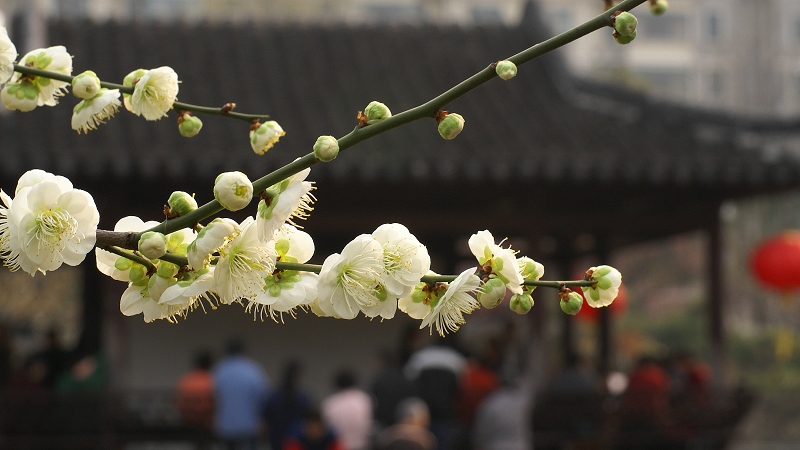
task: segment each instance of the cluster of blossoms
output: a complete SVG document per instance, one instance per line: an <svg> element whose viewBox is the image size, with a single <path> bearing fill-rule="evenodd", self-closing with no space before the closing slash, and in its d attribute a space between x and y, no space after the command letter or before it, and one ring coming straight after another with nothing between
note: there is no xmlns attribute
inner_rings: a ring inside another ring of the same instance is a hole
<svg viewBox="0 0 800 450"><path fill-rule="evenodd" d="M201 227L180 229L165 235L157 231L159 223L131 216L120 219L113 230L120 233L135 233L139 238L135 251L115 247L96 249L97 268L105 275L128 284L119 304L123 315L142 315L146 322L162 319L173 321L194 309L239 303L256 317L276 319L286 312L294 316L297 309L309 310L319 316L352 319L361 313L370 318L392 319L399 309L441 335L458 330L465 316L480 307L495 308L510 294L509 308L522 315L533 307L532 287L525 282L539 280L545 271L543 265L527 257L517 257L513 249L498 244L488 230L473 234L467 243L478 263L448 282L436 281L427 249L405 226L397 223L381 225L372 233L358 236L337 253L327 257L321 267L306 265L314 253L314 240L291 221L309 216L312 184L305 180L311 169L306 169L263 191L256 215L240 222L220 217ZM61 264L78 265L95 245L99 216L91 195L73 187L68 179L35 169L21 176L13 197L0 190L0 257L11 270L21 269L33 275L57 269ZM616 296L622 279L618 271L606 265L587 270L585 296L591 307L608 306ZM244 174L231 172L219 176L213 190L221 203L240 210L252 200L252 185ZM189 214L198 207L193 197L183 192L175 192L169 197L167 215L173 217ZM573 292L561 303L566 312L573 313L577 294Z"/></svg>

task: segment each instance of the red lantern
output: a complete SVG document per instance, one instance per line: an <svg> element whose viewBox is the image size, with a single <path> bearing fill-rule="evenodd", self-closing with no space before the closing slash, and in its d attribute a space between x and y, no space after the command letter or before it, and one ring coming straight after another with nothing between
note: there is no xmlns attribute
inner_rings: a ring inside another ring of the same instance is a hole
<svg viewBox="0 0 800 450"><path fill-rule="evenodd" d="M766 287L786 293L800 288L800 231L785 231L779 235L761 243L752 254L750 262L751 270L757 280Z"/></svg>
<svg viewBox="0 0 800 450"><path fill-rule="evenodd" d="M607 307L611 315L616 316L620 315L627 309L628 303L628 293L624 284L621 284L616 299ZM585 322L596 322L599 320L600 312L600 308L594 308L588 305L588 303L584 301L584 303L577 315L576 318ZM576 287L575 291L583 295L582 289Z"/></svg>

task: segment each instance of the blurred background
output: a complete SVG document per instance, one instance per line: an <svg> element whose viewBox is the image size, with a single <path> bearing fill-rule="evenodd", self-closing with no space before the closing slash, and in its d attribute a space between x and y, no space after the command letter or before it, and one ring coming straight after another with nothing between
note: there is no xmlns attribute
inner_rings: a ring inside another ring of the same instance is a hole
<svg viewBox="0 0 800 450"><path fill-rule="evenodd" d="M555 293L537 290L532 313L520 317L504 307L473 313L450 345L495 376L486 393L511 385L524 395L525 448L648 448L624 437L628 386L651 357L669 377L673 413L686 406L674 402L696 382L712 400L694 409L695 428L679 424L671 448L790 449L800 444L800 311L796 292L759 285L750 263L752 252L764 241L800 224L800 2L789 0L670 0L666 15L651 16L646 4L634 11L640 21L635 42L621 47L603 29L520 69L520 76L504 84L496 79L452 105L467 118L465 133L452 143L439 140L431 125L411 124L349 151L328 167L311 169L319 203L305 226L317 243L316 264L358 235L389 221L404 223L430 249L434 271L454 274L474 264L466 242L471 233L486 228L546 267L545 279L579 278L592 264L609 263L624 273L624 300L599 313L568 317L559 310ZM353 129L355 113L376 98L397 112L427 100L489 64L596 16L603 9L601 0L247 0L0 0L4 22L21 55L36 47L64 44L74 56L75 73L92 68L103 80L116 81L138 67L174 66L183 81L179 100L212 106L235 100L243 112L268 112L288 133L262 160L247 149L247 125L210 117L198 139L180 139L172 118L144 125L123 112L87 137L73 136L66 104L25 114L0 111L0 184L9 192L24 171L36 167L64 175L96 196L104 229L126 214L159 221L161 207L172 190L197 191L200 202L211 199L207 181L223 170L245 170L252 179L306 153L318 134L342 135ZM238 338L277 390L289 361L302 366L302 386L315 404L334 393L334 376L348 368L368 393L388 368L399 368L429 343L429 333L403 314L387 321L321 319L303 312L274 321L255 320L237 306L195 311L175 324L121 316L117 304L125 285L99 277L89 257L83 265L32 278L22 273L0 272L0 382L5 388L0 434L10 448L62 448L192 448L192 437L213 438L188 427L175 400L177 383L203 351L222 361L228 341ZM545 420L542 416L574 416L548 402L572 405L552 386L569 370L586 379L599 400L575 399L575 410L597 411L604 420ZM82 428L63 417L96 417L95 410L112 419L87 425L86 437L70 431ZM76 407L58 394L91 391L96 403ZM44 421L24 408L26 404L56 411ZM500 448L465 438L454 446ZM461 436L476 426L470 416L461 422Z"/></svg>

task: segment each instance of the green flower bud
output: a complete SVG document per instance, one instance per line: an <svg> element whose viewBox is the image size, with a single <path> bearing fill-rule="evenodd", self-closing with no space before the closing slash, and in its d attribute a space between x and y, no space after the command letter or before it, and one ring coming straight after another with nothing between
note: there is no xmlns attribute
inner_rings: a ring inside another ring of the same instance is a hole
<svg viewBox="0 0 800 450"><path fill-rule="evenodd" d="M438 129L439 134L445 139L450 140L455 138L463 129L465 121L461 115L454 113L449 113L439 122Z"/></svg>
<svg viewBox="0 0 800 450"><path fill-rule="evenodd" d="M247 206L252 199L253 193L253 188L252 184L246 175L237 171L232 172L226 172L219 175L215 180L214 193L215 199L226 209L232 211L237 211Z"/></svg>
<svg viewBox="0 0 800 450"><path fill-rule="evenodd" d="M184 114L179 121L178 127L181 135L188 138L196 136L200 131L203 125L201 119L195 116L192 116L188 114Z"/></svg>
<svg viewBox="0 0 800 450"><path fill-rule="evenodd" d="M614 22L614 27L617 32L618 33L623 36L628 36L635 33L638 21L635 16L628 12L623 12L615 17Z"/></svg>
<svg viewBox="0 0 800 450"><path fill-rule="evenodd" d="M650 2L650 10L653 15L661 15L665 13L668 7L668 3L667 0L658 0L655 2Z"/></svg>
<svg viewBox="0 0 800 450"><path fill-rule="evenodd" d="M156 259L165 255L167 250L167 242L166 238L162 233L150 231L142 234L138 243L138 250L144 256L149 259Z"/></svg>
<svg viewBox="0 0 800 450"><path fill-rule="evenodd" d="M100 80L93 71L88 70L74 77L72 81L72 91L75 96L82 99L91 99L98 93L101 87L100 84Z"/></svg>
<svg viewBox="0 0 800 450"><path fill-rule="evenodd" d="M496 72L498 76L504 80L509 80L517 75L517 67L514 63L510 61L505 60L497 63L496 68Z"/></svg>
<svg viewBox="0 0 800 450"><path fill-rule="evenodd" d="M582 296L578 293L573 291L569 293L566 301L560 301L560 305L563 312L570 315L576 315L580 310L582 306L583 302Z"/></svg>
<svg viewBox="0 0 800 450"><path fill-rule="evenodd" d="M477 298L484 308L493 309L501 303L505 295L506 287L502 280L495 278L487 280L483 285L480 292L477 294Z"/></svg>
<svg viewBox="0 0 800 450"><path fill-rule="evenodd" d="M629 35L625 36L621 35L615 32L613 36L617 43L624 45L628 44L633 41L636 37L636 31L635 31Z"/></svg>
<svg viewBox="0 0 800 450"><path fill-rule="evenodd" d="M313 151L316 158L317 159L323 162L329 162L337 157L339 150L338 140L332 136L319 136L313 147Z"/></svg>
<svg viewBox="0 0 800 450"><path fill-rule="evenodd" d="M522 315L528 313L532 308L534 303L533 299L530 295L526 294L516 294L511 297L509 304L510 309L516 313Z"/></svg>
<svg viewBox="0 0 800 450"><path fill-rule="evenodd" d="M385 119L390 118L392 114L388 107L384 104L376 101L371 101L367 106L364 111L367 118L367 124L371 124L376 123Z"/></svg>
<svg viewBox="0 0 800 450"><path fill-rule="evenodd" d="M183 191L175 191L170 196L168 200L168 204L170 208L170 212L174 215L183 216L197 209L198 205L193 196Z"/></svg>

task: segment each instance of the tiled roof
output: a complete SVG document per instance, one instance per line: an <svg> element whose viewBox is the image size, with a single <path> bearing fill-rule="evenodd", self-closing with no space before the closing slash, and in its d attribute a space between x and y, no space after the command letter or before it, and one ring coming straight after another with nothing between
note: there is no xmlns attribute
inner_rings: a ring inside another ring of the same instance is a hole
<svg viewBox="0 0 800 450"><path fill-rule="evenodd" d="M211 178L221 171L237 169L256 177L308 152L318 135L343 136L355 126L355 114L372 100L381 100L397 112L422 103L495 61L532 45L544 34L530 26L469 28L431 26L384 28L317 27L293 25L248 26L63 22L50 25L49 43L65 45L74 56L75 74L91 68L104 80L119 81L132 69L171 65L182 79L179 99L191 103L216 106L235 101L238 112L269 113L288 133L266 156L256 156L249 147L247 122L203 115L205 126L199 136L188 140L178 134L174 116L151 124L124 111L88 136L78 135L69 126L72 106L78 101L70 95L62 99L60 106L0 116L0 177L14 178L29 168L38 167L71 177ZM652 101L641 95L570 79L556 57L549 56L522 66L517 77L508 82L496 78L446 108L461 113L467 121L463 134L451 142L440 139L433 120L423 120L386 133L344 152L334 163L314 167L315 180L330 178L352 181L442 179L474 182L508 179L545 182L575 179L585 182L676 184L800 184L800 163L779 145L764 143L771 135L793 136L799 128L793 124L749 121Z"/></svg>

